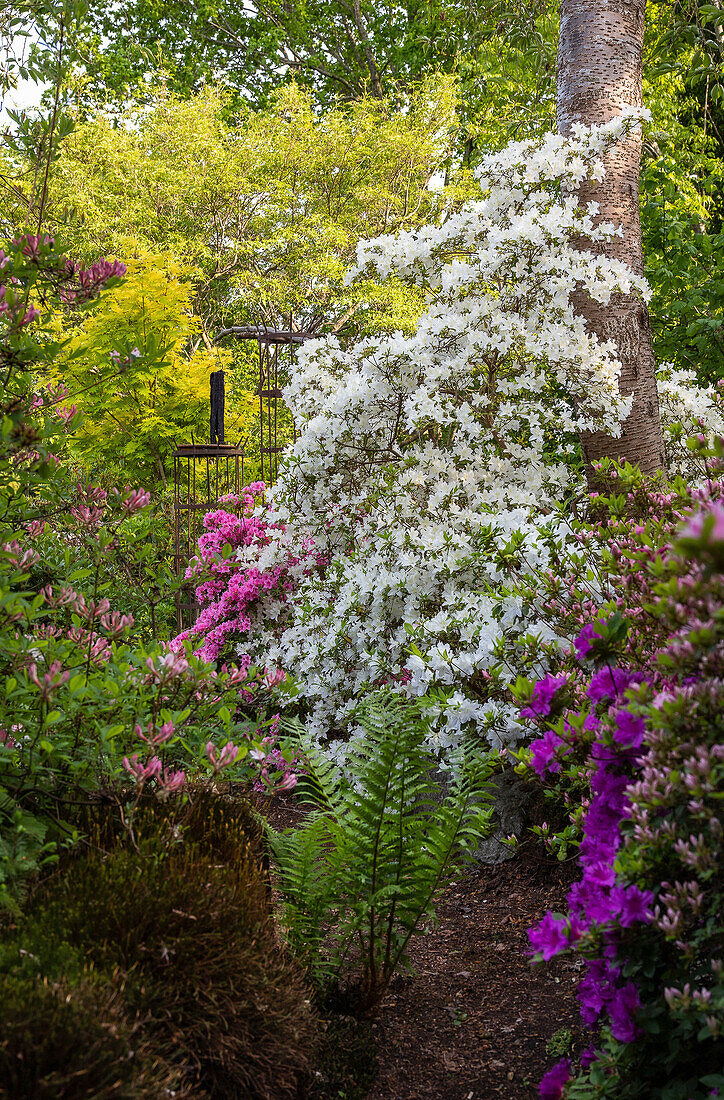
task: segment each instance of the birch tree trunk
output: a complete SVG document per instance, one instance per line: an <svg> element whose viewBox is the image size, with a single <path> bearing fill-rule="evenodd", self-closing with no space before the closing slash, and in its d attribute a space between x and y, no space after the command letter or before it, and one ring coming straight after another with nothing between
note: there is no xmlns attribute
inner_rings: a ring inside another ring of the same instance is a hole
<svg viewBox="0 0 724 1100"><path fill-rule="evenodd" d="M566 136L574 123L602 124L619 115L625 105L642 105L642 64L645 0L561 0L557 79L557 119L559 132ZM601 432L582 434L582 447L590 484L593 479L591 463L605 456L628 461L650 474L663 465L663 448L650 325L646 306L633 296L616 294L605 307L581 292L574 300L575 308L600 339L614 341L621 362L620 391L634 396L633 407L617 440ZM641 135L640 128L618 144L605 158L606 178L583 184L580 199L599 203L601 219L623 227L623 236L604 243L580 242L581 247L624 261L638 276L644 273L639 204Z"/></svg>

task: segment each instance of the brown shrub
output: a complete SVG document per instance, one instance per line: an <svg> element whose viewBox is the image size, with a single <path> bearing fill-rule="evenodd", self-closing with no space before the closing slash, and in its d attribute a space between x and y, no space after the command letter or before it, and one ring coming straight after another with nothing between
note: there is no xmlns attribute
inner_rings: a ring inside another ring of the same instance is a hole
<svg viewBox="0 0 724 1100"><path fill-rule="evenodd" d="M39 981L32 978L0 975L0 1003L2 1007L2 1033L0 1039L0 1096L9 1100L77 1100L82 1097L97 1100L133 1100L162 1097L190 1098L192 1093L183 1089L180 1072L155 1057L143 1035L142 1021L128 1013L124 1000L122 983L115 984L89 977L79 983Z"/></svg>
<svg viewBox="0 0 724 1100"><path fill-rule="evenodd" d="M124 1008L139 1024L144 1042L151 1044L163 1063L176 1067L195 1096L279 1100L296 1095L299 1081L308 1070L315 1043L316 1024L301 972L277 938L264 866L261 826L246 804L208 791L199 793L184 814L182 828L168 807L152 803L141 808L134 820L134 844L99 814L90 834L98 846L73 859L37 899L33 916L38 935L55 937L100 972L122 981Z"/></svg>

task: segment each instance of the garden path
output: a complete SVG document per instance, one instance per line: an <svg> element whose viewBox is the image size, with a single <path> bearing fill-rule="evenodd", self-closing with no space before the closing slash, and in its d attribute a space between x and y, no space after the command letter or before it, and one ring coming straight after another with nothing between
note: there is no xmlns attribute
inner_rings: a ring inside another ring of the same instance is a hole
<svg viewBox="0 0 724 1100"><path fill-rule="evenodd" d="M568 1053L578 1038L579 1017L575 986L578 976L578 962L564 958L542 967L532 967L527 956L527 929L549 909L560 910L573 870L544 860L540 853L523 850L516 859L496 867L480 866L448 890L438 910L439 923L428 936L419 938L411 955L416 974L395 979L374 1024L378 1064L377 1077L365 1100L524 1100L538 1096L538 1083L550 1065Z"/></svg>

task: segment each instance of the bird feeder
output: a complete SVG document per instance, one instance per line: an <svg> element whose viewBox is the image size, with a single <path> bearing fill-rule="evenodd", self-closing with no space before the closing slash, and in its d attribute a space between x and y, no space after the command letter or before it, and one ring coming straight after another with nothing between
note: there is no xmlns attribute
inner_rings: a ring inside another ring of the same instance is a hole
<svg viewBox="0 0 724 1100"><path fill-rule="evenodd" d="M174 470L174 566L178 579L184 577L189 563L195 554L199 536L203 533L203 516L221 503L232 512L237 510L240 490L244 483L244 448L239 444L235 445L224 442L224 371L219 371L211 374L210 391L210 443L198 443L194 441L177 446L173 454ZM188 585L177 590L177 627L180 631L190 626L198 610L193 594L193 585ZM223 499L230 496L229 502Z"/></svg>

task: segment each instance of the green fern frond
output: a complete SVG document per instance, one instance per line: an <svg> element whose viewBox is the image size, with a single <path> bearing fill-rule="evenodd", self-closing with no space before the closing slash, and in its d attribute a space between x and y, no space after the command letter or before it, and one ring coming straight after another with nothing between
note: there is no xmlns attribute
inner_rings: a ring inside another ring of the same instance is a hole
<svg viewBox="0 0 724 1100"><path fill-rule="evenodd" d="M350 746L344 776L317 747L303 741L316 809L297 830L281 834L270 831L270 843L278 871L280 888L285 899L290 939L305 958L317 980L345 982L354 951L359 951L357 984L361 998L369 1005L381 996L396 968L405 964L409 942L424 921L434 917L434 904L456 865L469 856L485 830L490 811L485 804L488 769L471 755L460 758L455 784L441 805L436 799L435 761L424 745L426 729L417 704L395 695L378 693L365 699L354 714L365 735Z"/></svg>

